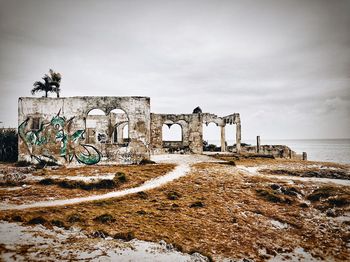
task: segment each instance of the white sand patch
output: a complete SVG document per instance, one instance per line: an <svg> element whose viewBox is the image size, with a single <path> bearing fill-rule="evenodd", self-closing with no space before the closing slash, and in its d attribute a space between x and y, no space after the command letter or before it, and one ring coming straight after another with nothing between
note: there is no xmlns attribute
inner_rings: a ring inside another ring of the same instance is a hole
<svg viewBox="0 0 350 262"><path fill-rule="evenodd" d="M90 238L78 229L66 230L55 227L51 230L39 225L40 226L29 227L2 221L0 223L0 243L6 250L0 254L0 260L7 261L72 261L82 260L87 261L196 261L200 262L205 261L209 261L206 257L196 254L191 255L179 252L174 249L163 241L159 243L146 242L135 239L129 242L125 242L111 238Z"/></svg>
<svg viewBox="0 0 350 262"><path fill-rule="evenodd" d="M285 223L281 223L280 221L274 220L270 220L270 223L275 227L279 229L284 229L288 228L288 225Z"/></svg>
<svg viewBox="0 0 350 262"><path fill-rule="evenodd" d="M321 260L314 257L309 253L307 252L302 248L297 248L292 251L293 252L288 253L278 254L274 257L268 260L270 262L276 262L285 261L296 262L305 261L312 262L323 261L325 260Z"/></svg>

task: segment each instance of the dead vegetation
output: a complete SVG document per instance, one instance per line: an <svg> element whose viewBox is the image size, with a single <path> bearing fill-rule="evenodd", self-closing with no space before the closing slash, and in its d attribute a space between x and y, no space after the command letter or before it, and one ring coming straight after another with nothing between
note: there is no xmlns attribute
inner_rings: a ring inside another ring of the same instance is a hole
<svg viewBox="0 0 350 262"><path fill-rule="evenodd" d="M214 155L214 157L221 160L230 161L234 161L236 165L255 166L271 166L271 170L280 169L277 167L284 167L288 170L298 169L298 168L302 171L314 171L326 169L330 169L343 171L347 172L350 168L350 164L342 164L329 162L306 161L294 159L274 158L267 155L253 154L243 154L239 155L231 153L229 154L220 154ZM310 166L314 166L314 168L310 168Z"/></svg>
<svg viewBox="0 0 350 262"><path fill-rule="evenodd" d="M108 189L113 189L118 188L121 184L126 182L127 180L126 176L123 172L118 172L114 177L113 179L102 179L97 181L89 182L82 181L76 180L70 180L64 179L66 180L47 178L39 181L38 184L43 185L56 185L62 188L69 189L93 190Z"/></svg>
<svg viewBox="0 0 350 262"><path fill-rule="evenodd" d="M0 218L11 221L16 217L27 223L40 217L43 224L49 227L56 224L67 227L74 225L84 229L90 234L96 237L113 236L127 240L135 237L142 240L157 242L163 240L174 245L178 249L188 253L197 252L216 258L229 257L235 259L244 258L262 261L281 253L292 252L295 248L302 247L314 257L342 261L347 260L350 254L347 245L349 238L349 225L345 222L337 222L334 218L349 211L349 191L347 187L334 186L320 187L310 183L297 182L292 185L282 181L277 182L267 178L240 174L232 166L215 163L202 163L195 166L191 174L181 178L161 188L124 197L84 203L62 207L40 208L22 211L3 211ZM78 214L80 218L72 220L68 218ZM330 207L334 212L333 216L328 215ZM279 223L284 227L279 227Z"/></svg>
<svg viewBox="0 0 350 262"><path fill-rule="evenodd" d="M26 186L17 190L0 190L0 202L11 204L20 204L34 202L38 200L61 199L85 196L96 194L96 190L102 194L116 189L120 190L137 186L151 179L164 175L169 172L174 168L174 164L154 164L156 165L126 166L102 166L75 168L66 168L62 167L54 170L46 169L39 171L35 171L34 175L42 177L40 182L31 184L25 183L20 179L15 179L22 185L26 184ZM96 176L105 173L111 173L115 175L113 180L106 179L97 181L89 182L65 179L63 177L76 176ZM53 175L62 176L63 179L53 179L48 176ZM6 170L9 166L4 166L2 170ZM15 170L10 169L12 173ZM11 173L11 179L14 177Z"/></svg>
<svg viewBox="0 0 350 262"><path fill-rule="evenodd" d="M328 169L330 168L323 169L310 168L306 169L296 169L292 170L286 169L265 169L259 170L259 172L267 174L278 175L286 175L290 176L307 177L325 178L338 179L345 179L350 180L350 174L348 170L336 169Z"/></svg>

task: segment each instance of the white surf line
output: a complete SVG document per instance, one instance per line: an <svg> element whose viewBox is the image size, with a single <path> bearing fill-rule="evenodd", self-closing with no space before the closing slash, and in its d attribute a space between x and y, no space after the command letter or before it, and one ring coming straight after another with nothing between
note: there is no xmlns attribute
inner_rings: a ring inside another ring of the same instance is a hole
<svg viewBox="0 0 350 262"><path fill-rule="evenodd" d="M340 179L321 178L313 177L304 177L292 176L284 175L286 176L280 175L263 175L258 172L258 168L256 167L247 167L239 165L237 168L247 174L257 176L269 178L274 178L282 180L302 181L306 182L327 183L333 183L339 185L346 186L350 186L350 180Z"/></svg>
<svg viewBox="0 0 350 262"><path fill-rule="evenodd" d="M101 200L111 198L120 197L156 188L181 177L186 175L190 170L190 164L185 161L176 166L172 171L165 175L157 178L152 179L146 182L140 186L128 189L117 191L110 192L105 194L74 198L69 199L57 200L41 201L29 204L15 205L0 205L0 210L18 210L31 208L42 207L48 207L68 205L97 200Z"/></svg>

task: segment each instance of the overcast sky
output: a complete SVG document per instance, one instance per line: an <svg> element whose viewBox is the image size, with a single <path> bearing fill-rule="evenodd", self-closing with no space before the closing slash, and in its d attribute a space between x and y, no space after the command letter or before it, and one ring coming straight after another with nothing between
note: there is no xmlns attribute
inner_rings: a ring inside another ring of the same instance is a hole
<svg viewBox="0 0 350 262"><path fill-rule="evenodd" d="M236 112L241 114L243 139L253 138L257 135L267 138L350 138L350 1L308 0L297 1L291 0L222 1L218 0L154 1L143 0L137 1L74 1L0 0L0 121L0 125L17 127L17 101L19 96L31 96L30 92L33 82L38 80L51 68L62 73L61 96L151 96L151 111L157 113L190 113L198 105L205 111L223 116Z"/></svg>

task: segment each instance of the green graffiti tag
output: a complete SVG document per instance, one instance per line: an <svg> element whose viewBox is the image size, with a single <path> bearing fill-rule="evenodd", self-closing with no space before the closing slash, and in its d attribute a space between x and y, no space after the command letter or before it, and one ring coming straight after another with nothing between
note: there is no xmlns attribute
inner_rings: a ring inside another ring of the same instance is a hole
<svg viewBox="0 0 350 262"><path fill-rule="evenodd" d="M68 162L72 162L74 158L80 163L91 165L98 163L101 158L101 154L94 146L81 143L85 130L78 130L71 134L70 132L72 121L74 117L67 120L64 116L60 116L60 112L52 118L50 122L41 122L37 130L32 130L28 128L29 118L28 118L20 124L18 130L19 136L24 142L25 146L32 157L38 161L49 160L49 161L58 162L56 158L52 156L57 154L59 151L59 156L64 158Z"/></svg>

